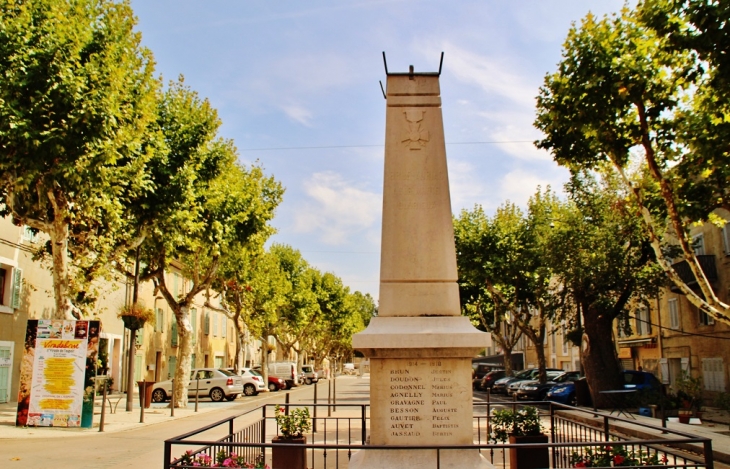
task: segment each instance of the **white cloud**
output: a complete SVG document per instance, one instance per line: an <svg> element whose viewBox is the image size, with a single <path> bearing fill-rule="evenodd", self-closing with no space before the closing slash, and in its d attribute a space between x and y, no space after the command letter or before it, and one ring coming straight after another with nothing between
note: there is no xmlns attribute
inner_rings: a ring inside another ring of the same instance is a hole
<svg viewBox="0 0 730 469"><path fill-rule="evenodd" d="M544 172L539 175L534 171L526 171L522 169L516 169L504 175L500 182L500 196L503 202L508 200L520 206L525 207L530 197L535 193L537 186L541 186L543 190L549 185L556 191L560 191L564 180L557 177L553 179L545 177Z"/></svg>
<svg viewBox="0 0 730 469"><path fill-rule="evenodd" d="M306 126L310 126L310 121L312 117L311 112L301 106L293 105L288 106L282 106L282 108L286 114L292 119Z"/></svg>
<svg viewBox="0 0 730 469"><path fill-rule="evenodd" d="M374 233L378 231L382 206L382 199L379 193L370 192L352 185L343 179L340 174L330 171L313 174L311 178L304 183L304 189L309 199L302 204L295 217L294 229L299 232L320 232L322 241L327 244L334 245L343 244L351 239L355 235L363 235L372 240L379 240Z"/></svg>
<svg viewBox="0 0 730 469"><path fill-rule="evenodd" d="M457 214L462 208L471 209L476 202L482 199L485 195L486 189L483 182L473 164L463 161L457 161L451 160L448 162L449 174L449 181L452 211Z"/></svg>

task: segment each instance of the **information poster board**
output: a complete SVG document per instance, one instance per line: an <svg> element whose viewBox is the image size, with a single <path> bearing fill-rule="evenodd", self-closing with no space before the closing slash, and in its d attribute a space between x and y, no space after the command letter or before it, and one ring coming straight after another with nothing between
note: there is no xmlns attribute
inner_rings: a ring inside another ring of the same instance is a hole
<svg viewBox="0 0 730 469"><path fill-rule="evenodd" d="M71 427L88 426L82 424L85 392L88 398L93 399L93 379L98 350L100 327L100 321L38 320L28 320L21 367L20 385L16 426L38 426ZM94 412L93 405L87 412ZM90 427L90 419L85 419Z"/></svg>

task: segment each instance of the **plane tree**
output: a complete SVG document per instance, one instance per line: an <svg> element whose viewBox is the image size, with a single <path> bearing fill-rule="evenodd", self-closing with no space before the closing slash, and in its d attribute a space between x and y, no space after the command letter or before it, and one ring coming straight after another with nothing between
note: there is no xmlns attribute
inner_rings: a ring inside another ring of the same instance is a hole
<svg viewBox="0 0 730 469"><path fill-rule="evenodd" d="M618 14L601 18L589 15L569 30L557 71L547 75L538 97L536 127L546 135L536 145L549 151L557 162L575 172L600 169L605 164L610 164L621 178L643 222L643 230L663 271L692 304L718 321L730 324L730 306L719 299L705 276L694 250L690 230L694 223L706 221L726 223L715 214L717 209L730 209L728 149L730 99L727 51L728 42L727 23L730 7L726 2L644 0L633 10L625 8ZM680 255L692 272L698 288L691 288L672 266L677 251L670 246L678 246Z"/></svg>
<svg viewBox="0 0 730 469"><path fill-rule="evenodd" d="M83 313L74 305L74 293L84 291L101 269L79 270L90 260L105 266L111 237L125 234L123 209L129 200L150 189L146 165L155 147L150 145L149 126L156 118L156 92L160 83L153 76L154 62L150 51L141 46L141 35L133 30L136 22L129 4L107 0L81 0L75 1L39 0L31 2L0 1L0 207L0 216L12 215L14 223L25 225L48 236L49 240L43 251L50 258L55 304L54 317L70 319ZM73 244L82 255L70 258L69 246Z"/></svg>

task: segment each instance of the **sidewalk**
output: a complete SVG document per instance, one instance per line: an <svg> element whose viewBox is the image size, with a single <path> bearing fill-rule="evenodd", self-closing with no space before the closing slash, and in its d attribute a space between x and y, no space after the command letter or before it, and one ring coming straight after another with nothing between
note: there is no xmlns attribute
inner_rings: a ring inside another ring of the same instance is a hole
<svg viewBox="0 0 730 469"><path fill-rule="evenodd" d="M172 418L169 403L161 404L154 404L149 408L145 409L144 423L140 423L140 406L138 394L134 394L134 411L126 412L126 394L116 393L108 397L104 418L104 433L118 432L156 424L214 411L220 411L226 404L210 405L200 405L196 415L194 399L190 400L187 408L176 408ZM59 438L100 433L99 428L102 410L101 411L102 398L98 397L95 404L92 428L19 427L15 426L17 403L6 403L0 404L0 439L29 438ZM234 403L242 403L240 399ZM112 412L116 405L116 411Z"/></svg>

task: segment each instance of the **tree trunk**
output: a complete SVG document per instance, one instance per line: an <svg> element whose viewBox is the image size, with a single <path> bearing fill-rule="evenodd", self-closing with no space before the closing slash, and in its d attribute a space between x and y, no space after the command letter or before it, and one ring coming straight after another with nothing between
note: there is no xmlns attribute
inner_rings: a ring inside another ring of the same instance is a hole
<svg viewBox="0 0 730 469"><path fill-rule="evenodd" d="M584 339L587 345L582 352L582 356L585 367L586 377L594 403L598 407L605 407L611 404L599 391L623 389L623 381L621 377L621 367L615 349L612 331L613 319L590 308L583 311L585 315L584 328Z"/></svg>
<svg viewBox="0 0 730 469"><path fill-rule="evenodd" d="M193 345L192 342L192 326L190 320L190 309L188 304L180 306L179 311L175 313L178 329L178 350L177 365L175 373L175 399L176 407L183 408L187 406L188 398L188 387L192 365L191 361Z"/></svg>
<svg viewBox="0 0 730 469"><path fill-rule="evenodd" d="M261 351L262 355L261 360L261 367L262 371L261 372L264 378L264 382L268 384L268 342L266 339L267 335L265 333L261 340Z"/></svg>
<svg viewBox="0 0 730 469"><path fill-rule="evenodd" d="M512 352L512 348L503 348L503 360L505 372L505 376L512 376L513 372L512 367L512 358L511 360Z"/></svg>
<svg viewBox="0 0 730 469"><path fill-rule="evenodd" d="M240 322L237 316L234 322L236 333L236 345L235 354L234 369L237 373L242 365L244 365L243 358L243 343L242 345L243 337L243 333Z"/></svg>
<svg viewBox="0 0 730 469"><path fill-rule="evenodd" d="M534 344L537 357L539 372L539 377L540 383L544 384L547 380L546 366L547 368L545 351L543 342L538 335L538 340Z"/></svg>
<svg viewBox="0 0 730 469"><path fill-rule="evenodd" d="M49 234L52 248L52 270L53 286L55 305L54 319L61 319L72 320L76 319L71 313L73 309L69 296L68 251L68 247L69 229L64 217L58 213L54 213L55 217L48 234Z"/></svg>

